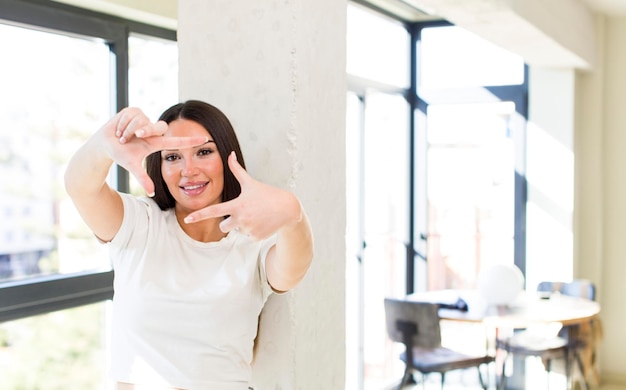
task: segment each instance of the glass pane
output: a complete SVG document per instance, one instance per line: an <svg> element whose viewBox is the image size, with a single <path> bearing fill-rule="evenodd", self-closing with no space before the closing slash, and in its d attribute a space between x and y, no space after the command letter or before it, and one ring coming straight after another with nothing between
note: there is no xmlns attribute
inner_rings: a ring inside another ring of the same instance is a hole
<svg viewBox="0 0 626 390"><path fill-rule="evenodd" d="M177 42L140 35L130 35L129 40L129 101L131 106L140 107L151 119L156 120L165 109L178 102L178 51Z"/></svg>
<svg viewBox="0 0 626 390"><path fill-rule="evenodd" d="M404 27L399 22L389 19L358 6L349 3L347 18L347 73L352 75L403 88L407 88L409 84L409 35Z"/></svg>
<svg viewBox="0 0 626 390"><path fill-rule="evenodd" d="M429 222L428 235L428 289L452 289L474 288L476 275L481 268L500 263L512 264L514 260L514 147L509 128L510 121L515 112L514 104L509 102L483 104L435 105L428 106L428 141L429 145L427 166Z"/></svg>
<svg viewBox="0 0 626 390"><path fill-rule="evenodd" d="M0 324L0 390L33 389L59 390L74 389L105 389L107 382L107 337L105 314L107 302L96 304L13 321Z"/></svg>
<svg viewBox="0 0 626 390"><path fill-rule="evenodd" d="M346 365L346 389L360 389L363 380L361 348L363 338L362 299L362 286L360 260L362 256L362 176L362 117L363 105L358 96L348 91L346 110L346 169L346 348L347 352Z"/></svg>
<svg viewBox="0 0 626 390"><path fill-rule="evenodd" d="M384 296L404 296L406 273L406 243L408 239L408 171L409 163L408 104L402 96L380 93L368 93L363 101L353 93L347 94L346 164L347 219L346 238L347 249L346 268L346 389L382 389L393 383L402 372L403 366L398 358L401 346L390 341L387 336L383 303Z"/></svg>
<svg viewBox="0 0 626 390"><path fill-rule="evenodd" d="M420 89L473 87L482 86L517 85L522 84L524 80L524 63L521 57L497 46L476 35L456 26L434 27L423 29L421 35L419 59L420 60L418 82Z"/></svg>
<svg viewBox="0 0 626 390"><path fill-rule="evenodd" d="M178 49L177 42L140 35L130 35L129 40L129 105L141 108L152 120L156 121L162 112L169 107L178 102ZM141 188L135 178L131 174L130 183L131 193L142 196L146 192Z"/></svg>
<svg viewBox="0 0 626 390"><path fill-rule="evenodd" d="M386 388L398 378L402 371L402 364L398 359L400 346L390 340L387 334L383 301L387 296L403 296L406 291L406 245L408 240L409 198L409 143L408 104L402 96L379 93L371 93L366 96L364 148L364 181L363 185L364 209L364 232L366 245L362 264L363 280L364 368L366 389L375 389Z"/></svg>
<svg viewBox="0 0 626 390"><path fill-rule="evenodd" d="M79 216L64 190L63 176L67 162L81 144L108 119L110 112L110 54L108 46L102 42L31 30L0 24L0 50L4 53L16 53L0 60L0 123L0 213L2 220L0 227L0 281L54 273L69 273L91 269L110 268L106 248L99 244Z"/></svg>

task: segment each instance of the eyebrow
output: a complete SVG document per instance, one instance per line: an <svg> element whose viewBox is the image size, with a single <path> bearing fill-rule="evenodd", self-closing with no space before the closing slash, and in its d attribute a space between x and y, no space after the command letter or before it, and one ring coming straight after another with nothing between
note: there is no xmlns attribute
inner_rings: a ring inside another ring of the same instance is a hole
<svg viewBox="0 0 626 390"><path fill-rule="evenodd" d="M213 140L208 140L208 141L204 143L193 147L193 148L197 148L201 147L210 143L214 143L215 145L215 141ZM165 152L171 152L181 150L179 149L163 149L160 151Z"/></svg>

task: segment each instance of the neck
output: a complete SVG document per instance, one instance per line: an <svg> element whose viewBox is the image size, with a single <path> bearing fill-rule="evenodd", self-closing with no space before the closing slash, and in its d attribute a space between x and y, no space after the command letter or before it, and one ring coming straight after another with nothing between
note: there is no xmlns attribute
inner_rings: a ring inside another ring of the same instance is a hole
<svg viewBox="0 0 626 390"><path fill-rule="evenodd" d="M219 224L222 220L222 218L213 218L189 224L184 222L184 218L188 215L185 213L181 213L177 209L175 213L178 222L184 232L191 238L200 242L215 242L220 240L228 234L222 232L219 227Z"/></svg>

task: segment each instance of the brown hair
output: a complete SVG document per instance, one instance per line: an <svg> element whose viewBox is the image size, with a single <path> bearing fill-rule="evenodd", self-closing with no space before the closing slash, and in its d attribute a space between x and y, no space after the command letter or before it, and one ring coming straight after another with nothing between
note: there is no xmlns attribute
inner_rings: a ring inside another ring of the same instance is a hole
<svg viewBox="0 0 626 390"><path fill-rule="evenodd" d="M239 196L241 189L240 185L228 166L227 160L230 153L234 151L241 166L245 169L244 160L236 134L228 118L217 108L207 103L196 100L190 100L177 104L167 109L159 118L168 124L177 119L185 119L194 121L204 127L213 138L224 167L224 187L222 195L222 202L231 200ZM162 177L161 166L161 152L154 152L146 158L146 168L148 174L155 184L155 193L154 200L162 210L175 207L175 201Z"/></svg>

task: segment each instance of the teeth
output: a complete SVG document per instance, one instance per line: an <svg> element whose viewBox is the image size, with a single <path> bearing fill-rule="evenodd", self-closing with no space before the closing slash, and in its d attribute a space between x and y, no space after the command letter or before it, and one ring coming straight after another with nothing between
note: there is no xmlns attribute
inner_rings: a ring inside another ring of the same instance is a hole
<svg viewBox="0 0 626 390"><path fill-rule="evenodd" d="M204 186L204 184L200 184L198 185L188 186L182 187L186 190L194 190L200 188Z"/></svg>

